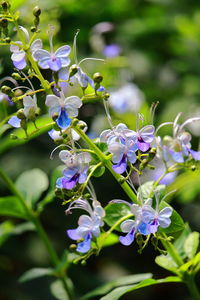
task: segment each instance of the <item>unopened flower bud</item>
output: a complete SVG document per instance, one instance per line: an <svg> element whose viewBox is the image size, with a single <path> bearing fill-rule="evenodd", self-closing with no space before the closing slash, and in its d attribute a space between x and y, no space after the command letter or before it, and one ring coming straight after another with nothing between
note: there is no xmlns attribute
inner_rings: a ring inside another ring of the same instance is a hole
<svg viewBox="0 0 200 300"><path fill-rule="evenodd" d="M8 11L7 10L10 6L10 5L7 1L3 1L1 4L2 7L4 11Z"/></svg>
<svg viewBox="0 0 200 300"><path fill-rule="evenodd" d="M111 94L108 93L104 94L104 100L106 100L107 101L110 96L110 95Z"/></svg>
<svg viewBox="0 0 200 300"><path fill-rule="evenodd" d="M152 245L156 248L154 249L157 249L158 241L158 239L154 236L151 237L151 241Z"/></svg>
<svg viewBox="0 0 200 300"><path fill-rule="evenodd" d="M72 121L72 125L75 126L78 124L79 120L76 118L75 117Z"/></svg>
<svg viewBox="0 0 200 300"><path fill-rule="evenodd" d="M81 263L82 266L85 266L87 264L86 261L87 260L82 260Z"/></svg>
<svg viewBox="0 0 200 300"><path fill-rule="evenodd" d="M75 64L74 64L70 67L69 72L69 77L70 77L74 76L77 72L78 70L78 66Z"/></svg>
<svg viewBox="0 0 200 300"><path fill-rule="evenodd" d="M36 32L37 30L38 29L34 26L31 27L31 32Z"/></svg>
<svg viewBox="0 0 200 300"><path fill-rule="evenodd" d="M142 235L143 234L137 233L136 236L136 241L139 246L143 245L144 241Z"/></svg>
<svg viewBox="0 0 200 300"><path fill-rule="evenodd" d="M33 10L33 14L35 17L39 17L41 13L41 9L37 6L35 6Z"/></svg>
<svg viewBox="0 0 200 300"><path fill-rule="evenodd" d="M84 241L84 240L85 239L81 238L77 240L77 243L80 243Z"/></svg>
<svg viewBox="0 0 200 300"><path fill-rule="evenodd" d="M195 171L196 170L196 166L194 165L192 165L191 168L192 171Z"/></svg>
<svg viewBox="0 0 200 300"><path fill-rule="evenodd" d="M12 89L9 87L5 85L1 87L1 92L7 95L10 95L12 93Z"/></svg>
<svg viewBox="0 0 200 300"><path fill-rule="evenodd" d="M16 80L21 80L21 75L18 73L12 73L11 77L12 75L12 79L13 78Z"/></svg>
<svg viewBox="0 0 200 300"><path fill-rule="evenodd" d="M151 160L155 157L156 153L156 148L151 148L151 150L149 152L149 162Z"/></svg>
<svg viewBox="0 0 200 300"><path fill-rule="evenodd" d="M34 22L35 27L37 28L39 24L40 21L39 17L35 17Z"/></svg>
<svg viewBox="0 0 200 300"><path fill-rule="evenodd" d="M98 72L93 75L93 79L95 83L101 83L103 79L103 76Z"/></svg>
<svg viewBox="0 0 200 300"><path fill-rule="evenodd" d="M76 244L72 244L69 246L69 250L73 252L76 250L77 246Z"/></svg>
<svg viewBox="0 0 200 300"><path fill-rule="evenodd" d="M27 128L27 124L26 119L21 119L20 126L21 124L22 130L23 128L26 133Z"/></svg>
<svg viewBox="0 0 200 300"><path fill-rule="evenodd" d="M22 96L23 95L23 91L20 89L16 89L14 92L14 96L17 97Z"/></svg>
<svg viewBox="0 0 200 300"><path fill-rule="evenodd" d="M24 113L24 109L20 109L16 112L18 113L16 114L18 118L22 120L25 119L26 119L26 117Z"/></svg>

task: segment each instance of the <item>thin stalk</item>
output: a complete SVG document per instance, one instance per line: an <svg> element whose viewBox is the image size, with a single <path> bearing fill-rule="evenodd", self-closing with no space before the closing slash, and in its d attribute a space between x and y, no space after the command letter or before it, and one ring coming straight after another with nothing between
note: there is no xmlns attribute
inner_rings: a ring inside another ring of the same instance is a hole
<svg viewBox="0 0 200 300"><path fill-rule="evenodd" d="M188 276L184 281L187 286L189 291L191 295L193 300L200 300L200 295L199 291L197 287L193 276Z"/></svg>
<svg viewBox="0 0 200 300"><path fill-rule="evenodd" d="M177 265L178 265L179 268L181 266L185 263L184 262L180 256L179 255L176 249L173 244L169 241L168 242L166 234L162 233L161 232L161 235L163 238L161 241L163 245L168 252L169 254Z"/></svg>
<svg viewBox="0 0 200 300"><path fill-rule="evenodd" d="M27 215L29 220L33 223L38 234L43 242L44 245L49 255L52 265L56 268L59 264L59 259L56 252L51 243L46 232L45 231L37 215L34 215L34 214L27 205L25 200L23 196L12 181L4 171L0 168L0 176L5 183L13 194L14 195L16 195L23 207ZM59 278L61 281L64 288L69 299L72 299L72 297L70 289L67 284L65 274L61 274Z"/></svg>
<svg viewBox="0 0 200 300"><path fill-rule="evenodd" d="M111 173L113 176L121 186L125 192L128 196L133 202L138 203L138 201L137 197L133 191L127 183L128 182L121 182L123 178L120 174L116 173L112 168L112 164L107 156L93 143L90 139L81 129L76 126L74 126L74 129L81 137L90 148L92 150L93 150L98 157L103 163Z"/></svg>

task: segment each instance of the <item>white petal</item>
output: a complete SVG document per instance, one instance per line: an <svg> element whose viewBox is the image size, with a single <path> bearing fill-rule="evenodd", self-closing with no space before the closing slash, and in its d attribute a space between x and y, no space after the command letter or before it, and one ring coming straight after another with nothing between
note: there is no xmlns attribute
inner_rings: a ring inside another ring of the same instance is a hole
<svg viewBox="0 0 200 300"><path fill-rule="evenodd" d="M59 58L66 57L68 56L71 50L70 46L66 45L63 46L56 50L58 51L55 52L55 56Z"/></svg>
<svg viewBox="0 0 200 300"><path fill-rule="evenodd" d="M33 52L37 50L42 48L43 44L41 39L35 39L37 40L33 41L32 45L31 43L30 51Z"/></svg>
<svg viewBox="0 0 200 300"><path fill-rule="evenodd" d="M83 164L88 163L91 161L91 155L90 154L86 152L83 152L77 155L78 163L82 164L85 163Z"/></svg>
<svg viewBox="0 0 200 300"><path fill-rule="evenodd" d="M91 217L90 217L87 215L81 215L79 218L78 222L79 226L84 227L91 228L93 224Z"/></svg>
<svg viewBox="0 0 200 300"><path fill-rule="evenodd" d="M11 56L11 59L14 61L20 61L25 57L25 53L22 49L21 51L14 52Z"/></svg>
<svg viewBox="0 0 200 300"><path fill-rule="evenodd" d="M59 106L60 106L60 104L59 97L58 97L54 95L47 95L46 99L45 104L50 107Z"/></svg>
<svg viewBox="0 0 200 300"><path fill-rule="evenodd" d="M69 105L74 107L75 108L80 108L82 106L82 102L80 98L76 96L73 96L65 98L64 103L65 105Z"/></svg>
<svg viewBox="0 0 200 300"><path fill-rule="evenodd" d="M66 150L62 150L61 152L60 150L59 157L63 162L65 162L72 156L70 152Z"/></svg>
<svg viewBox="0 0 200 300"><path fill-rule="evenodd" d="M49 59L47 60L51 59L51 56L49 52L43 49L39 49L37 50L32 54L34 59L37 61L38 61L45 59Z"/></svg>
<svg viewBox="0 0 200 300"><path fill-rule="evenodd" d="M135 225L135 221L131 220L125 220L125 221L121 223L120 227L121 227L122 232L126 232L125 233L130 231L134 226Z"/></svg>
<svg viewBox="0 0 200 300"><path fill-rule="evenodd" d="M37 107L36 103L36 99L31 97L32 96L25 96L23 99L23 103L24 107Z"/></svg>

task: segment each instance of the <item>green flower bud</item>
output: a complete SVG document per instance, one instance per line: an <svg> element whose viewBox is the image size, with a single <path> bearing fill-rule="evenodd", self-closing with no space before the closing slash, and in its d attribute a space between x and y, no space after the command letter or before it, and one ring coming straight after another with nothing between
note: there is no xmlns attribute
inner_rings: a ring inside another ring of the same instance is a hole
<svg viewBox="0 0 200 300"><path fill-rule="evenodd" d="M41 9L37 6L35 6L33 10L33 14L35 17L39 17L41 13Z"/></svg>
<svg viewBox="0 0 200 300"><path fill-rule="evenodd" d="M143 245L144 241L142 235L143 234L137 233L136 236L136 241L139 246Z"/></svg>
<svg viewBox="0 0 200 300"><path fill-rule="evenodd" d="M22 130L23 128L26 133L27 128L27 124L26 119L21 119L20 126L21 124Z"/></svg>
<svg viewBox="0 0 200 300"><path fill-rule="evenodd" d="M76 244L72 244L69 246L69 250L73 252L76 250L77 246Z"/></svg>
<svg viewBox="0 0 200 300"><path fill-rule="evenodd" d="M81 263L82 266L85 266L87 264L85 260L82 260Z"/></svg>
<svg viewBox="0 0 200 300"><path fill-rule="evenodd" d="M69 77L70 77L74 76L77 72L78 70L78 66L75 64L74 64L70 67L69 72Z"/></svg>
<svg viewBox="0 0 200 300"><path fill-rule="evenodd" d="M10 8L10 4L6 1L3 1L1 4L2 7L5 12L6 10L7 12L8 8Z"/></svg>
<svg viewBox="0 0 200 300"><path fill-rule="evenodd" d="M194 165L192 165L191 168L192 171L195 171L196 170L196 166Z"/></svg>
<svg viewBox="0 0 200 300"><path fill-rule="evenodd" d="M110 95L111 94L108 93L104 94L104 100L106 100L107 101L110 96Z"/></svg>
<svg viewBox="0 0 200 300"><path fill-rule="evenodd" d="M1 87L2 94L3 93L7 95L10 95L12 93L12 89L9 87L5 85Z"/></svg>
<svg viewBox="0 0 200 300"><path fill-rule="evenodd" d="M18 118L22 120L25 119L26 119L26 117L24 113L24 109L20 109L16 112L18 113L16 114Z"/></svg>
<svg viewBox="0 0 200 300"><path fill-rule="evenodd" d="M78 124L79 120L76 118L75 117L72 121L72 125L75 126Z"/></svg>
<svg viewBox="0 0 200 300"><path fill-rule="evenodd" d="M101 83L103 80L103 76L98 72L93 75L93 79L95 83Z"/></svg>
<svg viewBox="0 0 200 300"><path fill-rule="evenodd" d="M18 73L12 73L11 77L12 75L12 79L13 78L16 80L21 80L21 75Z"/></svg>
<svg viewBox="0 0 200 300"><path fill-rule="evenodd" d="M14 96L17 97L22 96L23 95L23 91L20 89L16 89L14 92Z"/></svg>
<svg viewBox="0 0 200 300"><path fill-rule="evenodd" d="M38 29L34 26L31 27L31 32L36 32L37 30Z"/></svg>

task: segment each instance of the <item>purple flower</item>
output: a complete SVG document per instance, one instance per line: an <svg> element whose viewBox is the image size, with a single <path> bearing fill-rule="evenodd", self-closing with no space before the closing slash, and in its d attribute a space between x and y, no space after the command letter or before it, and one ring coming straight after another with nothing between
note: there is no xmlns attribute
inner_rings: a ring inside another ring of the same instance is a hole
<svg viewBox="0 0 200 300"><path fill-rule="evenodd" d="M78 65L77 67L77 72L74 76L74 77L82 88L84 88L84 89L88 87L89 84L93 89L95 88L95 84L93 79L92 79L84 72L82 70ZM101 92L105 90L106 89L102 86L101 86L96 90L99 92ZM79 65L81 63L80 61ZM72 78L73 80L73 77Z"/></svg>
<svg viewBox="0 0 200 300"><path fill-rule="evenodd" d="M26 61L26 53L22 48L22 42L20 41L14 42L20 46L15 45L11 45L10 47L10 51L12 52L11 58L15 67L20 70L25 68L27 64ZM31 45L30 47L30 51L33 55L35 51L41 48L42 48L42 42L40 39L36 39Z"/></svg>
<svg viewBox="0 0 200 300"><path fill-rule="evenodd" d="M50 53L47 50L41 49L34 51L33 56L33 58L37 61L40 68L45 69L50 69L53 71L59 71L61 68L66 67L70 64L70 60L68 56L69 56L71 50L70 46L66 45L65 45L56 50L56 52L53 52L52 48Z"/></svg>
<svg viewBox="0 0 200 300"><path fill-rule="evenodd" d="M68 150L64 150L59 153L59 155L60 159L65 163L66 167L63 172L63 177L59 178L58 179L56 183L57 188L62 188L70 190L70 189L74 188L77 183L81 184L85 182L87 178L87 173L89 166L89 162L91 161L91 157L89 153L85 152L80 153L76 154L71 154Z"/></svg>
<svg viewBox="0 0 200 300"><path fill-rule="evenodd" d="M112 44L105 46L103 50L103 53L106 57L111 58L115 57L120 55L121 51L122 50L120 46L116 44Z"/></svg>
<svg viewBox="0 0 200 300"><path fill-rule="evenodd" d="M143 223L141 225L141 230L139 229L140 232L144 234L145 234L143 231L144 229L147 233L148 234L157 232L159 226L163 228L167 228L171 224L171 220L170 218L172 214L172 208L170 207L166 207L161 210L162 211L154 210L151 206L147 205L142 209L142 219Z"/></svg>
<svg viewBox="0 0 200 300"><path fill-rule="evenodd" d="M139 130L135 133L137 138L137 141L138 149L142 151L142 152L146 152L151 146L150 144L153 142L154 138L154 133L155 129L153 125L148 125Z"/></svg>
<svg viewBox="0 0 200 300"><path fill-rule="evenodd" d="M93 208L88 201L80 198L80 199L73 201L70 205L66 212L66 213L70 213L72 209L77 208L83 209L84 210L90 214L88 215L81 215L78 221L78 225L80 225L75 229L71 229L67 230L67 234L72 240L76 240L83 239L83 241L78 243L77 248L76 250L81 253L85 253L89 251L91 247L91 242L93 237L97 238L100 234L100 227L104 224L102 220L102 219L105 215L104 209L103 209L98 201L93 201L92 206L93 204Z"/></svg>
<svg viewBox="0 0 200 300"><path fill-rule="evenodd" d="M112 167L115 172L121 174L126 170L127 166L127 162L129 162L133 164L135 163L137 158L135 152L136 151L138 150L137 144L135 144L131 139L127 139L120 142L111 142L108 146L108 151L113 154L112 158L112 162L116 164Z"/></svg>
<svg viewBox="0 0 200 300"><path fill-rule="evenodd" d="M105 143L109 144L113 142L118 142L126 139L130 139L134 141L134 143L137 139L135 132L129 129L128 129L126 125L122 123L119 124L111 130L112 129L105 130L101 133L100 137L100 141Z"/></svg>
<svg viewBox="0 0 200 300"><path fill-rule="evenodd" d="M187 132L185 131L184 127L187 125L196 121L200 121L200 118L191 118L185 121L182 125L178 124L178 118L179 120L181 114L178 114L173 124L173 137L167 137L169 136L164 137L163 142L164 146L163 147L163 155L165 160L167 161L171 158L174 161L178 163L182 163L190 156L195 160L199 161L200 159L200 151L196 151L191 149L191 135Z"/></svg>
<svg viewBox="0 0 200 300"><path fill-rule="evenodd" d="M50 107L49 112L50 116L53 116L54 114L58 114L58 117L56 121L58 125L61 129L65 129L69 127L71 123L71 117L76 117L78 114L78 108L82 107L82 102L79 97L75 96L71 96L66 98L65 99L63 93L60 98L54 95L47 95L45 104Z"/></svg>
<svg viewBox="0 0 200 300"><path fill-rule="evenodd" d="M55 141L60 140L63 138L62 135L63 133L67 133L71 134L72 138L74 141L78 141L80 138L79 133L78 135L74 129L68 129L68 131L65 130L57 131L53 129L49 130L51 131L48 131L49 136ZM85 126L83 130L82 131L86 132L87 128L87 124L83 121L79 121L78 124L79 125L83 125Z"/></svg>

